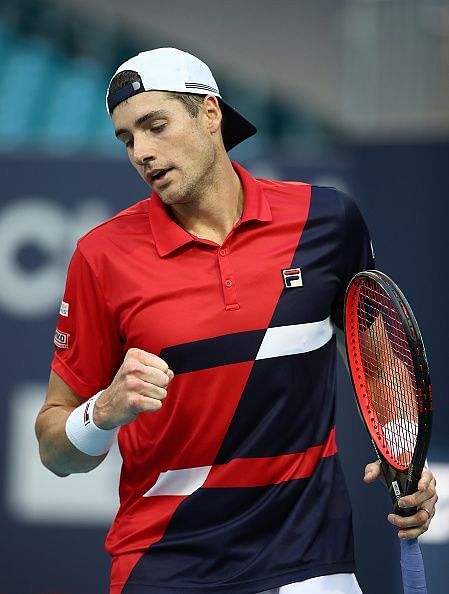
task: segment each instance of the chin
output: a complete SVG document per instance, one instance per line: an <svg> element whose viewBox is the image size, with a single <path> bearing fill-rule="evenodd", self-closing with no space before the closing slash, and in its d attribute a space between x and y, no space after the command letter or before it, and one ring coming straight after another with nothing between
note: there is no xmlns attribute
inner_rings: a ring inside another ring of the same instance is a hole
<svg viewBox="0 0 449 594"><path fill-rule="evenodd" d="M165 189L167 190L161 190L161 194L156 190L155 190L158 195L163 203L168 206L179 204L186 204L190 202L189 197L189 193L181 190L175 191L177 190L170 188Z"/></svg>
<svg viewBox="0 0 449 594"><path fill-rule="evenodd" d="M163 191L159 194L156 190L156 192L163 203L167 206L175 205L177 204L181 204L187 202L187 201L182 194L180 197L180 195L169 192L165 192Z"/></svg>

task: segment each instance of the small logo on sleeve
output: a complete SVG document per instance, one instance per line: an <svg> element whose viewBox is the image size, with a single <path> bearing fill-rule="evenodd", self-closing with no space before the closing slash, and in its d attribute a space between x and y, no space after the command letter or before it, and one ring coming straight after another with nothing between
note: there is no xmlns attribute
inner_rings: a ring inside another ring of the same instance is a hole
<svg viewBox="0 0 449 594"><path fill-rule="evenodd" d="M54 340L54 344L59 348L63 349L67 349L69 346L69 340L70 334L68 333L62 332L57 329L55 333Z"/></svg>
<svg viewBox="0 0 449 594"><path fill-rule="evenodd" d="M61 304L59 312L61 316L68 317L69 315L69 303L62 301Z"/></svg>
<svg viewBox="0 0 449 594"><path fill-rule="evenodd" d="M303 285L302 276L300 268L295 268L293 269L282 269L282 273L285 287L287 288L302 287Z"/></svg>

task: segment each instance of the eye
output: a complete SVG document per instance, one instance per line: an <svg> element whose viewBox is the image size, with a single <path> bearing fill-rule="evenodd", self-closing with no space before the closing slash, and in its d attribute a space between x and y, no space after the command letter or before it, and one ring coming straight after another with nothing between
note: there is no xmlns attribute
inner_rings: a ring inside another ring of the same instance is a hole
<svg viewBox="0 0 449 594"><path fill-rule="evenodd" d="M151 126L151 132L158 134L158 133L162 132L166 125L166 123L161 123L163 124L159 124Z"/></svg>

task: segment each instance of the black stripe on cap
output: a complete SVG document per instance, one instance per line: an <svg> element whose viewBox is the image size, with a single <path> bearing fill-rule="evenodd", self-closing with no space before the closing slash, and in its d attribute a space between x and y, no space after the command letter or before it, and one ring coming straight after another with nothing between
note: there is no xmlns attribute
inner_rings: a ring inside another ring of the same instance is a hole
<svg viewBox="0 0 449 594"><path fill-rule="evenodd" d="M186 82L185 84L186 88L191 89L198 88L196 89L207 90L215 94L219 94L218 89L215 88L202 83L190 83Z"/></svg>

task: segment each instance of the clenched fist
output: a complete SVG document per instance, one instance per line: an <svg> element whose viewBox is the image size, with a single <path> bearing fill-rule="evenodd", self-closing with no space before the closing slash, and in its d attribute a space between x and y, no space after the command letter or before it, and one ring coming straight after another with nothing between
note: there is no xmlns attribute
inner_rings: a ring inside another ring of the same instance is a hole
<svg viewBox="0 0 449 594"><path fill-rule="evenodd" d="M174 375L165 361L155 355L140 349L132 348L127 352L122 364L110 386L99 396L96 402L93 415L94 422L100 429L111 429L132 422L139 413L158 411L162 406L162 402L167 395L167 387Z"/></svg>

